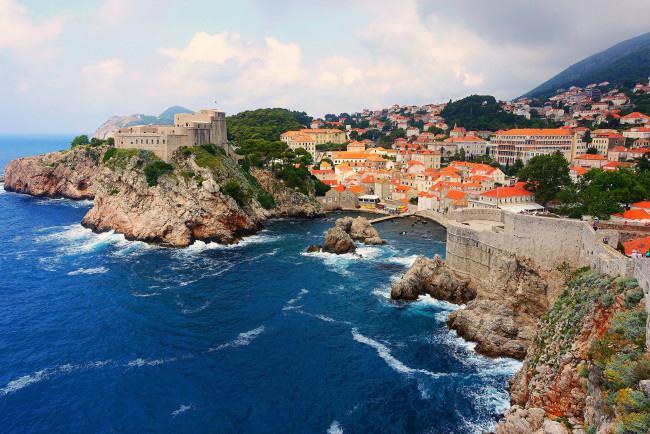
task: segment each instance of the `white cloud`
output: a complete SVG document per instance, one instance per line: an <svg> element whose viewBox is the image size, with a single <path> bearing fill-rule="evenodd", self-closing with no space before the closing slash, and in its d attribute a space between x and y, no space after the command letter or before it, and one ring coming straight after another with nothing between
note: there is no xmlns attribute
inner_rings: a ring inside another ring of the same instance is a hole
<svg viewBox="0 0 650 434"><path fill-rule="evenodd" d="M99 62L93 65L89 65L82 68L82 72L86 80L88 87L92 90L105 92L114 90L114 83L117 77L123 74L124 70L124 65L122 59L115 57L114 58L104 61Z"/></svg>
<svg viewBox="0 0 650 434"><path fill-rule="evenodd" d="M29 11L26 7L19 5L13 0L0 0L0 44L0 49L5 48L19 51L32 50L38 47L49 44L61 35L64 23L64 18L60 15L47 19L42 20L37 22L32 20Z"/></svg>

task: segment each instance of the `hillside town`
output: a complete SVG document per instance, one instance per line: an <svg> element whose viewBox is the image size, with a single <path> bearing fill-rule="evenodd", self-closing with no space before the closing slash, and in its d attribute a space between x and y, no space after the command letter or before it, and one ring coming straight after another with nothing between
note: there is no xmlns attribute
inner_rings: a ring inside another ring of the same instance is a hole
<svg viewBox="0 0 650 434"><path fill-rule="evenodd" d="M650 116L633 109L648 100L650 84L638 84L631 90L604 82L583 87L574 86L546 98L521 98L515 101L499 102L499 113L515 115L524 126L533 118L544 128L521 127L493 130L479 130L457 123L451 124L445 117L447 103L418 106L394 106L380 110L365 109L358 113L324 116L297 130L284 132L279 138L292 150L305 149L314 161L309 170L313 176L330 187L321 200L325 209L373 209L396 213L427 210L444 214L457 209L478 207L497 208L517 213L547 213L555 211L555 204L537 200L530 182L519 179L518 172L537 157L559 154L568 162L571 182L579 185L593 168L603 171L635 170L636 164L650 153ZM650 203L645 196L641 201L629 204L624 211L606 216L612 223L646 226L650 225Z"/></svg>

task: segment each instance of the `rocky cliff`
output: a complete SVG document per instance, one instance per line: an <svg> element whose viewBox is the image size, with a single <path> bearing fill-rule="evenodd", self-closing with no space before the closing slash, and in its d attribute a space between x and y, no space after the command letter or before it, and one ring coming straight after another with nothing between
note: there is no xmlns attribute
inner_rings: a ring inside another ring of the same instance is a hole
<svg viewBox="0 0 650 434"><path fill-rule="evenodd" d="M496 254L489 273L479 280L459 274L448 268L440 256L430 259L420 256L402 279L392 285L391 297L395 299L415 299L418 295L427 293L436 298L459 304L466 304L465 308L451 313L447 324L465 339L477 342L476 351L489 357L504 356L521 359L525 357L537 329L536 322L554 301L554 291L549 290L548 276L541 277L539 270L534 267L525 259L505 254Z"/></svg>
<svg viewBox="0 0 650 434"><path fill-rule="evenodd" d="M644 390L643 381L650 376L650 356L645 351L645 328L646 316L643 295L635 279L616 279L603 276L594 271L581 270L572 276L554 306L540 318L539 327L522 368L511 382L511 400L513 405L497 428L497 433L566 432L611 433L647 433L650 427L650 390Z"/></svg>
<svg viewBox="0 0 650 434"><path fill-rule="evenodd" d="M179 150L174 156L170 164L165 163L149 151L83 146L70 151L13 160L6 168L5 189L38 196L94 199L94 206L81 221L83 225L97 232L112 230L124 234L127 238L173 247L185 247L196 240L230 243L261 230L263 221L275 217L314 217L322 214L320 206L305 195L287 188L271 174L261 170L254 171L260 180L241 170L235 162L212 147L201 147Z"/></svg>
<svg viewBox="0 0 650 434"><path fill-rule="evenodd" d="M99 162L105 152L104 148L77 147L78 148L37 156L21 158L10 161L5 169L5 190L41 197L79 199L93 199L96 191L95 183L100 167Z"/></svg>

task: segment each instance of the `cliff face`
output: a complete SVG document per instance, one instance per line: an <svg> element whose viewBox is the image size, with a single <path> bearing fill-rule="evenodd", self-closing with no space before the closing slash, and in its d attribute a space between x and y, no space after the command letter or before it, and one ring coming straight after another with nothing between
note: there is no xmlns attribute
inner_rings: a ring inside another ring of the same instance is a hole
<svg viewBox="0 0 650 434"><path fill-rule="evenodd" d="M270 174L260 170L256 171L262 182L243 172L234 161L218 152L196 147L176 153L169 166L150 152L125 149L80 147L71 151L15 160L6 167L6 190L40 196L94 199L94 206L81 221L83 225L97 232L112 230L124 234L128 239L144 241L172 247L185 247L196 240L231 243L246 235L254 234L263 228L262 221L272 217L313 217L322 214L320 207L306 196L287 188ZM264 202L268 210L259 203Z"/></svg>
<svg viewBox="0 0 650 434"><path fill-rule="evenodd" d="M105 147L96 148L80 147L74 149L37 156L27 157L16 159L9 162L5 170L5 190L41 197L79 199L93 199L96 191L95 182L101 167L101 159L106 149Z"/></svg>
<svg viewBox="0 0 650 434"><path fill-rule="evenodd" d="M520 359L524 358L537 329L536 321L548 308L551 303L547 282L532 265L525 260L506 254L496 254L493 263L493 268L480 280L471 277L460 275L447 267L441 257L437 256L432 259L420 257L400 281L392 285L391 297L395 299L415 299L418 295L427 293L436 298L458 304L465 303L466 308L452 312L448 320L448 325L457 331L460 336L468 340L477 342L476 351L491 357L506 356Z"/></svg>
<svg viewBox="0 0 650 434"><path fill-rule="evenodd" d="M646 317L643 296L634 279L614 279L602 276L593 270L575 274L570 280L555 304L541 319L539 328L522 368L511 382L511 401L513 405L497 428L497 433L516 433L543 432L552 418L567 427L601 433L618 432L646 433L650 425L649 400L640 390L639 381L647 378L650 371L648 356L643 354Z"/></svg>

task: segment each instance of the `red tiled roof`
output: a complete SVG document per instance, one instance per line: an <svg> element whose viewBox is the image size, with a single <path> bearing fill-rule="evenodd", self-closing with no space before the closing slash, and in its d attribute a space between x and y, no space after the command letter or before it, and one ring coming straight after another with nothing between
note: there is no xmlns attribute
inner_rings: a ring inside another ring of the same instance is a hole
<svg viewBox="0 0 650 434"><path fill-rule="evenodd" d="M450 190L445 196L446 198L455 199L455 200L464 198L465 197L467 193L461 191L455 190Z"/></svg>
<svg viewBox="0 0 650 434"><path fill-rule="evenodd" d="M498 197L500 198L504 197L523 196L529 196L534 194L519 187L500 187L480 194L482 196Z"/></svg>
<svg viewBox="0 0 650 434"><path fill-rule="evenodd" d="M630 220L643 220L650 219L650 214L644 210L642 209L633 209L635 210L631 210L625 211L622 215L620 214L614 214L614 216L619 217Z"/></svg>
<svg viewBox="0 0 650 434"><path fill-rule="evenodd" d="M643 201L641 202L629 205L632 207L635 207L649 209L650 211L650 201Z"/></svg>
<svg viewBox="0 0 650 434"><path fill-rule="evenodd" d="M631 255L633 250L639 250L643 256L650 248L650 236L644 238L633 240L623 243L625 250L625 255Z"/></svg>

